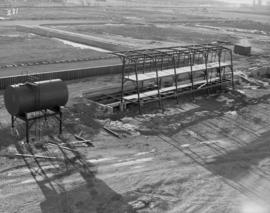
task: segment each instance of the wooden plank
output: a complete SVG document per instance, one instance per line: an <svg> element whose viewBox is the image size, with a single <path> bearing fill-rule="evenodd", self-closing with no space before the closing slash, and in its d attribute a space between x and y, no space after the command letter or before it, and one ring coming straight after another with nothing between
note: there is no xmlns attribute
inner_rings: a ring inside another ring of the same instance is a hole
<svg viewBox="0 0 270 213"><path fill-rule="evenodd" d="M141 93L140 94L141 98L149 97L150 96L154 96L158 94L158 90L152 90L147 92ZM170 87L166 87L161 89L160 92L163 93L172 91L176 90L176 86L172 86ZM135 94L134 95L124 96L125 101L126 100L130 100L137 99L139 95ZM187 88L185 87L190 87L192 85L191 83L187 83L187 84L178 85L178 89ZM194 85L197 85L206 83L206 80L202 80L194 82ZM216 78L212 78L212 80L211 82L219 80L219 79L217 76Z"/></svg>
<svg viewBox="0 0 270 213"><path fill-rule="evenodd" d="M147 72L149 73L139 74L138 75L138 81L143 81L153 79L157 78L156 77L156 72ZM175 74L174 69L168 69L166 70L158 71L159 78L167 77L176 75ZM186 67L181 67L176 69L176 73L177 75L191 72L191 70L190 66ZM205 64L201 64L197 65L194 65L192 68L192 72L196 72L203 71L206 69ZM207 66L208 71L210 69L217 68L219 67L219 63L217 62L213 63L209 63ZM128 75L130 76L125 76L125 79L133 81L136 81L136 76L134 75ZM230 65L230 62L222 62L221 65L221 67L225 67Z"/></svg>
<svg viewBox="0 0 270 213"><path fill-rule="evenodd" d="M94 147L94 145L90 142L92 141L88 140L86 141L75 141L67 143L69 144L78 146L76 145L83 145L85 147ZM62 144L60 145L65 145L63 144Z"/></svg>
<svg viewBox="0 0 270 213"><path fill-rule="evenodd" d="M5 157L15 158L16 157L31 158L38 158L43 159L58 160L63 160L63 159L55 157L51 157L47 156L38 155L22 154L3 154L5 155L0 155L0 156Z"/></svg>
<svg viewBox="0 0 270 213"><path fill-rule="evenodd" d="M91 140L87 140L82 137L79 135L74 135L74 137L78 140L80 141L69 142L72 144L80 143L80 142L85 144L89 147L94 147L94 146L91 142Z"/></svg>
<svg viewBox="0 0 270 213"><path fill-rule="evenodd" d="M114 136L118 138L121 138L121 136L112 130L106 127L103 127L104 130Z"/></svg>
<svg viewBox="0 0 270 213"><path fill-rule="evenodd" d="M56 147L61 148L68 151L74 152L78 154L78 151L74 149L72 149L63 145L61 145L50 141L46 143L48 143L48 144L53 146Z"/></svg>
<svg viewBox="0 0 270 213"><path fill-rule="evenodd" d="M119 102L115 102L108 104L107 105L107 106L114 107L118 107L121 103L121 101L117 101Z"/></svg>

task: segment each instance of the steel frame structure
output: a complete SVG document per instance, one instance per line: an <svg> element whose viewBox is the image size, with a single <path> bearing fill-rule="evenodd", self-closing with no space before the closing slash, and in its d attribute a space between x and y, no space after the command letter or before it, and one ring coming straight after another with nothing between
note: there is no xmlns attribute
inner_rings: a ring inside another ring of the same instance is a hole
<svg viewBox="0 0 270 213"><path fill-rule="evenodd" d="M224 46L229 43L223 42L215 42L215 43L181 46L177 46L161 48L114 52L122 61L121 88L120 107L121 111L125 109L126 103L137 103L139 106L139 110L141 113L141 106L146 102L157 100L160 108L163 108L162 100L174 96L179 104L179 95L186 93L191 93L194 99L194 92L203 89L207 89L208 93L210 88L218 86L221 88L223 84L230 82L234 90L234 78L232 50ZM125 83L129 81L135 83L136 92L136 96L125 96L126 94ZM163 87L162 81L167 78L172 78L173 87ZM145 90L145 83L150 81L154 81L154 86L150 89ZM179 84L182 83L189 78L190 83L183 85ZM214 82L212 77L213 73L216 76ZM204 81L198 81L202 77ZM229 74L227 71L229 67ZM144 91L149 91L148 93Z"/></svg>

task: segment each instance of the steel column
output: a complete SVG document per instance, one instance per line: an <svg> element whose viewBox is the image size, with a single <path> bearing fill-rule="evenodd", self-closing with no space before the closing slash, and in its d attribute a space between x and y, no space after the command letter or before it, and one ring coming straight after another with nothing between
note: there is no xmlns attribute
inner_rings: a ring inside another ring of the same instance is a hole
<svg viewBox="0 0 270 213"><path fill-rule="evenodd" d="M176 71L175 56L173 56L173 60L174 70L175 77L174 75L175 85L175 89L176 87L175 94L177 102L177 104L179 104L178 93L178 77Z"/></svg>
<svg viewBox="0 0 270 213"><path fill-rule="evenodd" d="M191 85L192 83L191 89L193 100L195 99L194 95L194 91L192 90L194 90L194 86L193 73L193 68L194 54L191 54L190 52L189 57L190 71L190 75ZM193 56L193 61L192 59Z"/></svg>
<svg viewBox="0 0 270 213"><path fill-rule="evenodd" d="M141 104L140 95L139 84L138 77L137 66L137 62L136 60L134 65L135 67L136 84L136 87L138 99L139 109L140 114L141 112Z"/></svg>
<svg viewBox="0 0 270 213"><path fill-rule="evenodd" d="M59 106L59 119L60 117L59 124L59 133L61 136L62 132L62 116L63 118L61 109Z"/></svg>
<svg viewBox="0 0 270 213"><path fill-rule="evenodd" d="M124 76L125 78L125 73L126 59L124 58L122 58L122 74L121 78L122 76L121 81L121 101L120 110L123 111L124 109L124 99L123 101L124 95L124 83L125 79Z"/></svg>
<svg viewBox="0 0 270 213"><path fill-rule="evenodd" d="M25 128L26 133L25 131L26 138L26 142L29 143L29 129L30 131L29 126L29 122L27 118L27 114L26 116L25 125L26 130Z"/></svg>
<svg viewBox="0 0 270 213"><path fill-rule="evenodd" d="M233 57L232 50L230 50L230 55L231 65L230 69L231 67L231 73L232 87L233 91L235 88L234 81L234 77L233 62Z"/></svg>
<svg viewBox="0 0 270 213"><path fill-rule="evenodd" d="M218 71L220 82L220 89L222 89L222 83L221 68L221 61L222 51L223 50L219 49L218 54L218 60L219 66Z"/></svg>
<svg viewBox="0 0 270 213"><path fill-rule="evenodd" d="M14 128L15 118L12 114L11 119L11 124L12 128Z"/></svg>
<svg viewBox="0 0 270 213"><path fill-rule="evenodd" d="M208 88L209 85L209 81L208 77L209 79L208 70L208 52L206 52L204 53L205 67L205 74L207 85ZM209 87L208 89L207 87L208 95L210 94Z"/></svg>
<svg viewBox="0 0 270 213"><path fill-rule="evenodd" d="M162 110L163 109L161 97L160 90L160 84L159 79L160 81L158 73L157 61L157 58L154 59L155 65L156 76L157 86L158 94L159 102L159 106Z"/></svg>

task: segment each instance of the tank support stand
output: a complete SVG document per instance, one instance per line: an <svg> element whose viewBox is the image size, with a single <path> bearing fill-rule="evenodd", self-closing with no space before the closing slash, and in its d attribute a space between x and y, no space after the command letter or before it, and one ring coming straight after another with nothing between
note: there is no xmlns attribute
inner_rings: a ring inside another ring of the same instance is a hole
<svg viewBox="0 0 270 213"><path fill-rule="evenodd" d="M38 120L44 118L45 121L47 121L47 118L50 117L55 117L59 122L59 134L62 134L62 114L61 107L54 107L56 108L52 108L41 111L37 111L39 112L37 116L36 113L37 112L31 113L26 113L20 114L16 116L11 116L11 125L13 129L15 126L15 118L19 118L21 120L25 122L25 132L26 142L29 143L30 135L30 131L33 124Z"/></svg>

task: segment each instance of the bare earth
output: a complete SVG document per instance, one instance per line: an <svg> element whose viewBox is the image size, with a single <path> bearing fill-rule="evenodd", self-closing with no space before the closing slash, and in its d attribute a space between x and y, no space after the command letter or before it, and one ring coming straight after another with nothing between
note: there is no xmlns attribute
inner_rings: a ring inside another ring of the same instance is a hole
<svg viewBox="0 0 270 213"><path fill-rule="evenodd" d="M178 26L179 33L189 28L192 37L179 39L179 43L189 43L194 35L194 42L203 40L202 34L213 36L223 33L222 37L232 38L232 41L247 42L255 49L251 57L234 56L236 75L248 75L239 79L235 91L231 90L217 94L197 96L194 101L185 96L178 106L175 100L168 100L164 113L158 109L156 104L145 106L143 115L139 115L135 109L131 109L124 115L106 116L97 112L82 95L83 93L112 86L119 86L120 75L96 77L68 82L70 100L64 111L64 134L57 137L57 122L53 120L49 123L42 122L32 129L31 135L39 135L31 143L31 151L23 141L23 125L17 124L17 133L10 130L10 118L4 107L2 91L0 95L0 156L7 154L29 153L57 158L53 160L41 159L0 157L0 212L11 213L121 213L129 212L150 213L270 213L270 96L269 75L259 75L268 71L270 54L269 34L233 31L230 26L215 25L219 29L209 28L208 23L201 27L196 27L192 25ZM76 140L74 134L80 134L83 138L91 140L95 147L79 147L68 143ZM82 28L78 25L77 29L87 32L94 30L98 33L103 30L110 34L119 31L119 25L104 29L100 26ZM138 41L140 32L136 32L137 37L128 40L129 32L136 28L129 27L128 31L120 30L125 41ZM44 144L49 140L62 143L74 151ZM232 13L238 18L245 14L222 12L219 18L230 19ZM102 128L104 124L119 134L120 138L111 135ZM256 15L256 20L265 24L265 16ZM176 40L178 30L174 37L166 38L164 43ZM154 46L164 42L158 38ZM111 39L116 39L121 35L114 35ZM101 33L104 39L109 35Z"/></svg>

